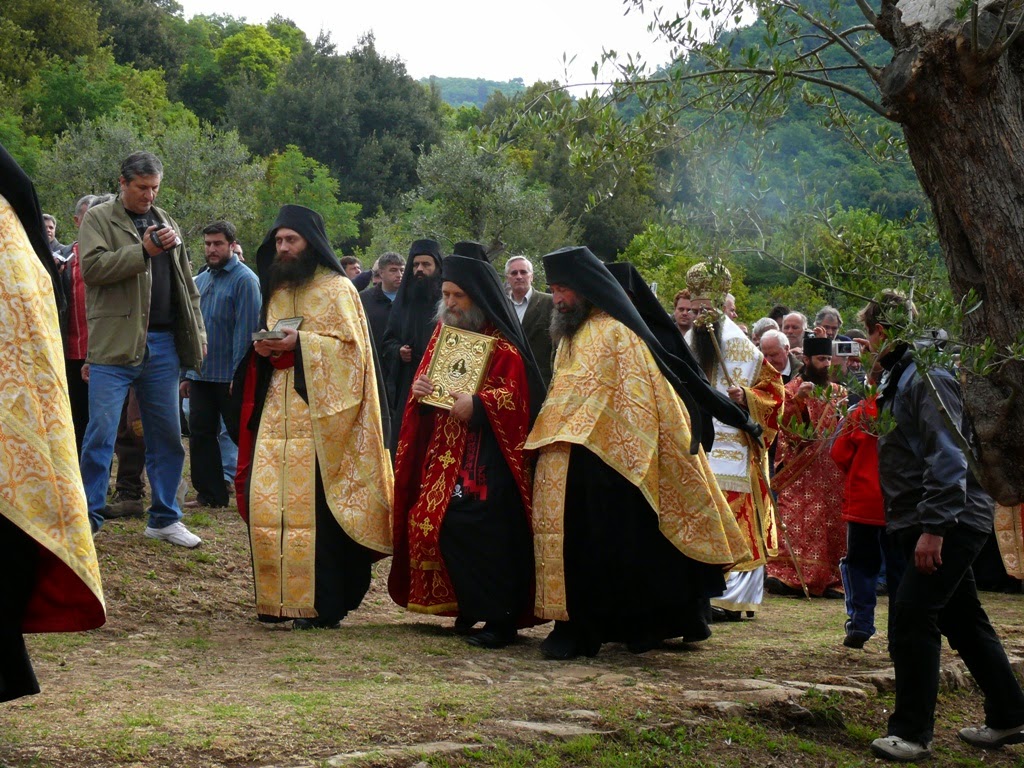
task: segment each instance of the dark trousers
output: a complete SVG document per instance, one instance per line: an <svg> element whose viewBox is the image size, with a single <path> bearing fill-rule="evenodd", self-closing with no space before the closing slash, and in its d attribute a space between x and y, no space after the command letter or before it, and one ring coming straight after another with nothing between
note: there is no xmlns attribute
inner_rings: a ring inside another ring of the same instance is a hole
<svg viewBox="0 0 1024 768"><path fill-rule="evenodd" d="M26 649L22 632L22 620L36 582L39 554L36 542L5 517L0 516L0 543L2 555L0 559L0 653L0 703L39 692L38 684Z"/></svg>
<svg viewBox="0 0 1024 768"><path fill-rule="evenodd" d="M207 506L220 507L228 505L228 493L225 482L219 439L222 415L227 411L230 402L229 383L210 382L193 380L189 386L189 435L191 480L199 501Z"/></svg>
<svg viewBox="0 0 1024 768"><path fill-rule="evenodd" d="M118 461L118 465L115 485L118 495L133 499L141 499L145 491L142 474L145 467L146 449L144 437L141 431L141 416L134 389L129 389L129 393L125 400L117 430L114 451Z"/></svg>
<svg viewBox="0 0 1024 768"><path fill-rule="evenodd" d="M849 619L848 631L855 631L871 636L875 633L874 616L877 599L876 589L878 578L884 567L895 574L898 582L902 568L902 556L897 547L892 546L884 525L872 525L863 523L847 522L847 554L840 562L840 568L846 600L846 608Z"/></svg>
<svg viewBox="0 0 1024 768"><path fill-rule="evenodd" d="M923 575L914 566L914 551L920 532L917 528L893 533L907 564L906 570L897 584L889 574L890 601L889 650L896 673L896 702L888 726L888 734L926 745L932 740L940 666L941 636L945 636L953 649L957 651L984 694L985 725L1001 730L1024 724L1024 696L999 639L978 599L972 564L985 543L988 534L957 525L945 534L941 553L942 564L933 575Z"/></svg>
<svg viewBox="0 0 1024 768"><path fill-rule="evenodd" d="M66 359L65 363L72 419L74 427L77 453L80 457L83 438L88 423L89 409L88 383L82 379L82 371L85 360L74 360Z"/></svg>

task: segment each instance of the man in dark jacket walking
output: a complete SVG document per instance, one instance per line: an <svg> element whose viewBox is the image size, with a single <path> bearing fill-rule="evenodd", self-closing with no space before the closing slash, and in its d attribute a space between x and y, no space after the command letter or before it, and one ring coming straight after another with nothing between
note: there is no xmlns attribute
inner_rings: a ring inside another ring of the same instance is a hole
<svg viewBox="0 0 1024 768"><path fill-rule="evenodd" d="M957 380L949 371L938 367L919 369L909 344L896 341L893 330L917 315L912 303L894 291L886 291L858 314L886 373L882 381L878 410L890 409L896 426L879 440L879 477L885 502L887 530L906 560L906 571L895 584L890 573L889 650L896 672L896 700L886 736L875 740L870 747L878 757L901 762L917 761L930 755L939 678L942 634L959 654L985 696L985 725L960 729L961 740L988 750L1024 741L1024 696L1002 645L978 599L972 565L993 529L994 501L978 486L962 446L970 433Z"/></svg>

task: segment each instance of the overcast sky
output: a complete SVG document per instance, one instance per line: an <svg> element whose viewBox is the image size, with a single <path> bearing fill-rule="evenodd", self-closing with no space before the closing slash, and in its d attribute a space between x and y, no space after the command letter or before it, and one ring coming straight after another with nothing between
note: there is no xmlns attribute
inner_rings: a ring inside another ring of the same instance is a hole
<svg viewBox="0 0 1024 768"><path fill-rule="evenodd" d="M619 0L512 0L499 3L462 0L371 0L331 2L323 0L180 0L187 19L198 13L211 14L221 13L244 18L250 23L263 23L276 14L292 19L312 41L322 28L329 32L340 53L351 49L362 34L373 31L379 51L402 59L412 77L477 77L502 81L521 76L528 85L540 79L576 83L591 81L591 66L600 59L602 47L616 50L620 55L641 53L654 67L668 60L670 47L646 31L650 19L634 9L624 16L626 6ZM568 61L576 57L566 73L563 54Z"/></svg>

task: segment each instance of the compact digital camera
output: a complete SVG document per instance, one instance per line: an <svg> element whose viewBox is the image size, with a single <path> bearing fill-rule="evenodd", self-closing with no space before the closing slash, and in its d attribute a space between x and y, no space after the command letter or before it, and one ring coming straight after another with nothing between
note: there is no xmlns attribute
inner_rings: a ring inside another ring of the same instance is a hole
<svg viewBox="0 0 1024 768"><path fill-rule="evenodd" d="M860 356L861 352L860 346L855 341L834 341L832 355L847 357Z"/></svg>

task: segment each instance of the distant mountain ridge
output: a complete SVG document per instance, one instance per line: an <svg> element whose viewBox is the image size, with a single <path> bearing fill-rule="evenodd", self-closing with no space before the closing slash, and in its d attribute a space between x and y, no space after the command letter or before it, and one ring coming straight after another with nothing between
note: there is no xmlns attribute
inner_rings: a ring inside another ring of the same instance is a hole
<svg viewBox="0 0 1024 768"><path fill-rule="evenodd" d="M469 106L475 106L482 109L493 92L499 91L506 96L511 96L525 91L526 87L522 78L515 78L504 82L475 78L441 77L432 76L427 78L421 78L419 82L428 87L433 86L439 90L442 100L454 107Z"/></svg>

